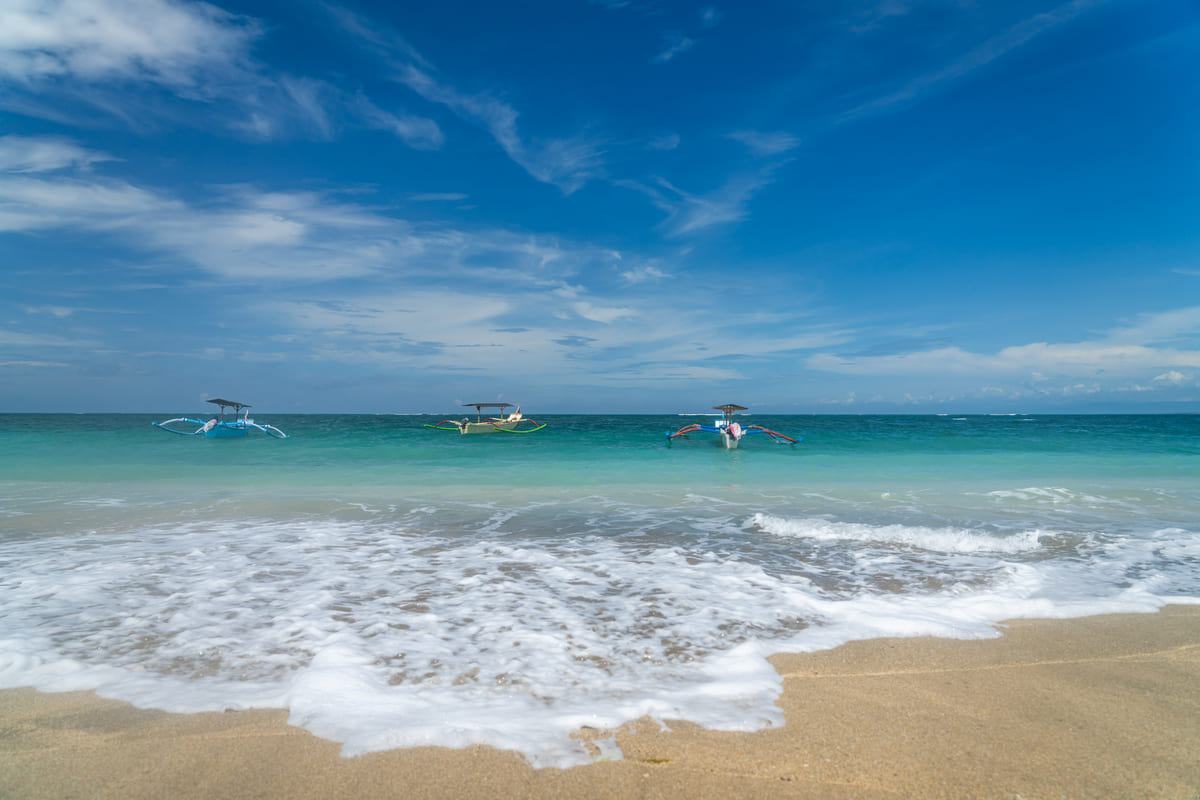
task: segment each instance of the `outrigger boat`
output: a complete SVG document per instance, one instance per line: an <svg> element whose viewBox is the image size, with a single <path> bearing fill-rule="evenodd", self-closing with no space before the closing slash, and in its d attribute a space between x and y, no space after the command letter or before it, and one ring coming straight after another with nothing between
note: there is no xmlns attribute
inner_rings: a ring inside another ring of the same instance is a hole
<svg viewBox="0 0 1200 800"><path fill-rule="evenodd" d="M756 434L765 434L778 443L788 443L795 444L800 440L757 425L744 426L733 420L734 412L747 410L747 408L736 404L724 404L713 408L723 412L723 417L716 420L712 426L695 423L684 426L674 433L667 433L668 440L672 441L679 437L688 438L688 434L700 431L719 434L721 444L728 449L735 449L744 436Z"/></svg>
<svg viewBox="0 0 1200 800"><path fill-rule="evenodd" d="M160 422L153 422L152 425L166 431L177 434L191 436L203 434L206 438L230 438L243 437L251 430L259 430L275 438L282 439L290 438L276 427L266 424L258 424L248 417L248 404L218 398L206 401L220 407L219 417L215 416L207 421L183 417ZM188 423L201 426L193 431L179 430L167 426L176 423ZM232 420L226 418L226 408L233 408Z"/></svg>
<svg viewBox="0 0 1200 800"><path fill-rule="evenodd" d="M477 419L474 423L467 418L458 421L447 419L435 425L425 425L425 427L441 430L456 430L462 434L475 434L501 432L514 433L530 433L547 427L523 416L519 406L512 412L503 417L482 418L483 408L499 409L501 414L506 409L514 405L510 403L496 402L494 403L466 403L463 407L474 407L477 411Z"/></svg>

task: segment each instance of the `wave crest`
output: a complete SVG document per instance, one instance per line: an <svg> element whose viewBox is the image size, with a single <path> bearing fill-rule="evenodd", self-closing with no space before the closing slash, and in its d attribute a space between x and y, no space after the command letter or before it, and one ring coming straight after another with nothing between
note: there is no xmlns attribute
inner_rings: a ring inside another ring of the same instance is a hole
<svg viewBox="0 0 1200 800"><path fill-rule="evenodd" d="M949 553L999 553L1006 554L1027 553L1041 549L1044 532L1036 530L1005 534L990 533L985 531L951 527L936 528L898 524L880 525L834 521L816 518L791 519L756 513L749 521L748 525L771 535L821 541L855 541L882 544L902 545L925 550Z"/></svg>

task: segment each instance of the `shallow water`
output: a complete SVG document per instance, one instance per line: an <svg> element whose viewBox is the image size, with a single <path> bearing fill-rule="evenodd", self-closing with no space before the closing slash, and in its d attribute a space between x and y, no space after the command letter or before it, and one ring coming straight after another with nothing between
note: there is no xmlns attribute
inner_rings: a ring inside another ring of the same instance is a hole
<svg viewBox="0 0 1200 800"><path fill-rule="evenodd" d="M1000 619L1154 610L1169 602L1200 602L1200 416L873 417L748 415L740 420L804 438L793 447L758 436L727 452L706 434L668 444L665 433L697 418L670 416L547 416L548 428L531 435L464 436L423 428L440 416L261 416L292 437L216 440L168 435L148 425L170 415L0 415L0 685L83 690L171 711L287 707L295 724L342 743L347 754L422 744L487 744L520 751L536 766L567 766L620 755L610 739L587 745L571 734L583 726L606 730L645 715L734 731L785 724L774 703L782 682L764 658L772 652L821 650L852 639L899 635L994 636Z"/></svg>

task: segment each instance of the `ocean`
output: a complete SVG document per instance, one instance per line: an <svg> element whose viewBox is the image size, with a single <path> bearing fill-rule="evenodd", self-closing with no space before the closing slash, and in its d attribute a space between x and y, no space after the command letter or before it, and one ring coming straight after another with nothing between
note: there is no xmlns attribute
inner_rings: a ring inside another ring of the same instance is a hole
<svg viewBox="0 0 1200 800"><path fill-rule="evenodd" d="M720 448L710 433L668 443L666 432L710 416L531 414L548 427L533 434L468 436L424 428L443 416L261 414L291 437L223 440L173 436L149 425L173 415L0 415L0 687L92 691L142 707L184 712L256 708L287 708L291 723L342 745L346 756L409 746L484 744L520 752L535 767L564 767L621 757L612 732L639 718L689 721L715 730L750 731L787 724L775 703L783 683L766 656L828 649L851 640L922 635L967 639L1000 636L1002 620L1154 611L1169 603L1200 603L1200 416L742 416L737 419L803 438L796 446L752 436L737 451Z"/></svg>

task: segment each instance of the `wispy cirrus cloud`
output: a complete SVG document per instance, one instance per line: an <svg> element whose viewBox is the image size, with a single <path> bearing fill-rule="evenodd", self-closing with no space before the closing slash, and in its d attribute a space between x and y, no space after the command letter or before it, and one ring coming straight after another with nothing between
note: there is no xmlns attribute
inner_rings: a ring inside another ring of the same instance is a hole
<svg viewBox="0 0 1200 800"><path fill-rule="evenodd" d="M1108 0L1073 0L1050 11L1037 14L1012 26L938 70L914 78L896 90L862 104L842 114L840 119L844 122L886 111L895 107L914 102L948 84L962 79L1034 39L1074 19L1092 8L1104 4ZM895 13L907 13L907 5L900 2Z"/></svg>
<svg viewBox="0 0 1200 800"><path fill-rule="evenodd" d="M1107 340L1115 343L1148 344L1176 341L1180 339L1200 335L1200 306L1192 306L1160 312L1142 314L1138 316L1128 325L1116 328L1109 332Z"/></svg>
<svg viewBox="0 0 1200 800"><path fill-rule="evenodd" d="M666 63L696 46L696 40L681 33L675 32L667 35L662 49L651 59L656 63Z"/></svg>
<svg viewBox="0 0 1200 800"><path fill-rule="evenodd" d="M370 127L391 132L416 149L439 148L442 136L434 121L380 109L357 93L349 93L320 78L275 73L253 58L252 47L267 34L265 27L251 17L233 14L206 3L157 0L114 2L107 0L14 0L0 7L0 106L28 115L73 124L83 121L85 108L120 119L131 128L140 129L160 119L209 127L216 125L237 135L263 140L303 137L332 141L342 125ZM137 91L149 86L165 91Z"/></svg>
<svg viewBox="0 0 1200 800"><path fill-rule="evenodd" d="M651 138L646 145L650 150L665 151L671 151L677 149L681 140L679 135L675 133L666 133Z"/></svg>
<svg viewBox="0 0 1200 800"><path fill-rule="evenodd" d="M28 137L15 135L0 136L0 173L30 173L54 171L71 167L86 169L96 162L114 160L110 156L87 149L64 137Z"/></svg>
<svg viewBox="0 0 1200 800"><path fill-rule="evenodd" d="M762 132L747 130L741 130L728 134L728 137L740 142L750 149L755 155L768 157L782 154L799 146L801 141L797 136L784 132Z"/></svg>
<svg viewBox="0 0 1200 800"><path fill-rule="evenodd" d="M0 347L54 348L72 349L96 347L99 343L95 338L80 338L44 333L31 333L0 328Z"/></svg>
<svg viewBox="0 0 1200 800"><path fill-rule="evenodd" d="M888 19L905 16L911 12L914 6L920 0L879 0L869 4L866 8L858 9L854 13L855 22L850 29L855 33L863 33L874 29L882 24Z"/></svg>
<svg viewBox="0 0 1200 800"><path fill-rule="evenodd" d="M668 215L662 224L669 236L680 237L696 233L715 226L734 224L746 218L749 212L749 202L760 189L771 182L773 168L756 173L736 176L719 189L703 194L687 192L662 178L657 178L652 185L636 181L618 181L617 184L637 191L649 197L652 203Z"/></svg>
<svg viewBox="0 0 1200 800"><path fill-rule="evenodd" d="M651 59L655 63L666 63L691 50L699 43L699 39L679 31L671 31L664 36L664 42L658 53ZM709 30L716 27L724 15L714 6L707 6L699 10L698 24L701 29Z"/></svg>
<svg viewBox="0 0 1200 800"><path fill-rule="evenodd" d="M431 72L410 64L400 68L396 79L427 100L445 106L461 118L485 128L509 157L539 181L557 186L566 194L573 193L598 174L602 165L601 142L584 136L528 140L519 133L517 122L519 114L511 105L486 94L464 93Z"/></svg>
<svg viewBox="0 0 1200 800"><path fill-rule="evenodd" d="M468 199L469 195L464 193L452 192L443 192L441 193L421 193L410 195L408 199L414 202L437 202L441 201L450 202L456 202Z"/></svg>
<svg viewBox="0 0 1200 800"><path fill-rule="evenodd" d="M461 119L486 130L510 159L538 181L556 186L567 194L573 193L599 174L603 165L603 142L595 137L580 135L561 137L528 137L521 134L518 124L519 112L513 105L486 92L462 90L454 81L441 74L420 52L396 32L368 21L356 13L343 7L329 6L329 10L342 29L356 40L366 44L371 52L393 71L393 79L409 88L428 102L445 107Z"/></svg>
<svg viewBox="0 0 1200 800"><path fill-rule="evenodd" d="M381 109L360 93L350 103L359 116L368 127L390 132L415 149L422 150L437 150L444 144L444 135L437 123L430 119L406 113L396 114Z"/></svg>

